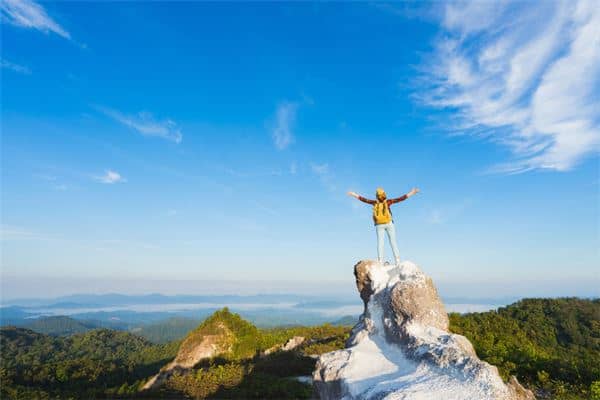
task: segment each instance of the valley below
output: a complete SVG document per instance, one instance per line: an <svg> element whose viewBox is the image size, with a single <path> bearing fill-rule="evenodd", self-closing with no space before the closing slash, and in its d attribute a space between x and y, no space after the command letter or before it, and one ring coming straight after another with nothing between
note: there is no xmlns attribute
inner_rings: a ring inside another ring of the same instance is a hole
<svg viewBox="0 0 600 400"><path fill-rule="evenodd" d="M97 311L103 316L82 314L89 319L79 319L79 314L21 319L17 325L3 322L0 334L2 398L13 399L88 398L256 398L315 398L310 379L318 356L344 347L358 316L331 313L315 314L278 314L269 302L265 310L233 308L206 309L204 313L195 310L183 315L153 311L148 315L136 316L136 312ZM525 299L491 311L449 314L450 330L470 340L480 358L496 366L504 380L513 375L539 399L597 399L600 394L600 301L563 297L559 299ZM149 391L142 390L149 379L175 360L183 342L191 337L200 340L208 334L227 339L231 351L209 356L188 369L174 371L157 390ZM314 309L342 309L349 304L309 303L305 300L296 302ZM303 338L299 345L284 350L286 343L297 336ZM227 326L227 333L215 332L215 326ZM287 305L286 310L301 308ZM10 305L13 319L16 310Z"/></svg>

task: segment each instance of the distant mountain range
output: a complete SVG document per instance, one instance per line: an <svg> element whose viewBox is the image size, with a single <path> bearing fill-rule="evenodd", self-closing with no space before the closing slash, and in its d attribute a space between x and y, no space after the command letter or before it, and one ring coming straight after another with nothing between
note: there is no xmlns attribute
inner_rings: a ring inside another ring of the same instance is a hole
<svg viewBox="0 0 600 400"><path fill-rule="evenodd" d="M111 323L106 321L98 320L81 320L65 316L49 316L32 319L22 320L16 323L4 324L9 325L17 326L21 328L29 329L35 332L52 336L68 336L96 329L106 328L115 330L126 331L145 338L151 342L156 343L166 343L183 338L189 332L197 326L203 319L199 319L180 317L170 317L156 322L144 324L129 324L116 321ZM350 327L354 325L357 321L356 317L350 316L345 316L333 321L328 321L335 326L343 326Z"/></svg>
<svg viewBox="0 0 600 400"><path fill-rule="evenodd" d="M48 317L44 317L32 320L33 321L27 323L22 326L23 328L30 329L36 332L56 336L67 336L73 334L81 333L89 331L89 330L99 328L100 325L90 322L79 321L65 316L52 316Z"/></svg>
<svg viewBox="0 0 600 400"><path fill-rule="evenodd" d="M358 312L353 315L345 312L347 307L356 307L356 300L351 302L337 299L309 298L297 295L213 296L166 296L155 294L140 296L132 296L117 294L106 295L76 295L50 299L28 299L20 301L21 305L12 305L0 307L0 325L24 327L39 333L55 336L66 336L100 328L106 328L134 333L156 343L163 343L181 338L201 321L224 305L228 305L234 310L259 327L310 325L329 323L336 325L353 325L356 320Z"/></svg>
<svg viewBox="0 0 600 400"><path fill-rule="evenodd" d="M239 304L249 304L294 303L306 301L313 298L305 295L287 294L263 294L242 296L240 295L175 295L171 296L159 294L137 295L130 295L111 293L109 294L77 294L53 298L42 299L40 298L28 298L5 300L1 301L3 306L18 305L24 307L57 307L66 308L86 306L86 307L97 306L111 306L141 304L173 304L196 303Z"/></svg>
<svg viewBox="0 0 600 400"><path fill-rule="evenodd" d="M184 335L189 328L225 305L257 326L264 328L280 326L314 325L326 323L341 325L353 325L362 311L362 306L356 298L332 298L291 294L263 294L247 296L235 295L180 295L170 296L159 294L133 295L113 294L79 294L54 298L42 299L29 298L4 301L0 309L0 326L11 325L28 328L37 332L53 335L68 335L98 328L106 328L124 331L136 332L154 342L161 342L178 339ZM452 302L459 305L459 311L485 311L507 303L513 299L481 299L455 298L448 300L449 311L458 311L452 308Z"/></svg>
<svg viewBox="0 0 600 400"><path fill-rule="evenodd" d="M126 305L155 304L183 304L204 303L227 304L264 304L287 303L297 303L296 307L303 307L318 308L323 306L356 304L356 299L350 297L346 298L331 298L320 296L311 296L295 294L273 294L241 295L164 295L160 294L132 295L112 293L108 294L77 294L52 298L29 298L2 300L1 306L65 308L94 307L100 307ZM517 297L485 298L453 297L442 298L446 304L509 304L520 299Z"/></svg>

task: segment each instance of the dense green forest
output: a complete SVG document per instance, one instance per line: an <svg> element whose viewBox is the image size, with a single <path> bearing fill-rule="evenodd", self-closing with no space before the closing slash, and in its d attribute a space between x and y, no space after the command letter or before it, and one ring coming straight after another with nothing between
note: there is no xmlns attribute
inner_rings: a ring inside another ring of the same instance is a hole
<svg viewBox="0 0 600 400"><path fill-rule="evenodd" d="M163 345L155 345L144 339L128 333L104 329L99 329L66 337L55 337L37 333L23 328L3 327L0 331L0 347L2 364L0 368L1 398L33 399L59 395L63 398L100 398L120 388L136 387L145 379L156 372L177 353L178 341Z"/></svg>
<svg viewBox="0 0 600 400"><path fill-rule="evenodd" d="M0 347L2 363L0 370L1 391L0 398L18 399L77 398L258 398L309 398L312 392L310 384L298 382L292 377L311 374L315 361L309 354L317 354L343 347L349 328L330 325L259 330L236 314L225 309L215 313L190 332L184 341L175 341L165 344L155 344L131 333L102 329L97 329L67 337L44 335L24 328L4 327L0 329ZM173 376L160 391L149 393L139 391L140 387L163 366L173 359L182 345L199 341L203 335L214 334L213 327L223 324L228 326L233 334L232 352L199 364L191 373ZM265 350L284 343L293 336L304 336L308 342L297 352L275 352L266 356L260 354Z"/></svg>
<svg viewBox="0 0 600 400"><path fill-rule="evenodd" d="M514 374L524 384L535 391L538 398L565 399L600 399L600 298L593 301L573 298L561 299L526 299L493 312L473 313L464 315L450 314L451 330L467 337L472 343L481 358L498 367L501 374L504 378Z"/></svg>
<svg viewBox="0 0 600 400"><path fill-rule="evenodd" d="M165 343L178 340L184 337L199 324L202 320L180 317L172 317L158 322L143 324L109 323L97 320L80 320L66 316L46 316L29 320L27 323L15 325L38 333L47 334L53 336L69 336L78 333L83 333L95 329L104 328L130 332L145 338L154 343Z"/></svg>
<svg viewBox="0 0 600 400"><path fill-rule="evenodd" d="M183 393L189 397L199 399L210 398L233 399L306 399L312 397L312 388L310 384L297 381L294 377L311 375L315 364L315 355L342 348L348 336L348 328L328 324L314 327L301 327L260 330L239 316L225 309L217 312L192 332L185 338L179 351L185 351L185 347L198 342L203 336L221 332L223 325L233 334L233 341L228 345L230 351L218 357L199 364L189 373L174 376L168 379L160 394L166 398L175 393ZM305 342L295 351L275 351L266 355L265 351L283 343L295 336L305 337Z"/></svg>
<svg viewBox="0 0 600 400"><path fill-rule="evenodd" d="M312 393L311 386L293 378L312 374L316 355L343 347L349 332L349 327L327 326L260 329L225 309L214 314L188 333L186 340L157 344L131 333L100 329L58 337L37 333L24 328L5 327L0 329L0 347L1 355L0 378L2 399L96 398L309 398ZM450 314L451 330L464 335L472 342L479 356L498 367L503 377L515 375L541 399L600 399L600 300L564 299L527 299L495 311L462 315ZM181 343L192 342L213 331L220 325L226 326L234 334L230 353L203 362L187 373L172 375L159 391L150 393L138 391L141 385L175 357ZM283 343L293 336L303 336L308 340L294 352L276 351L264 356L264 350ZM174 325L178 331L188 321L175 321ZM161 328L157 327L158 336L162 336Z"/></svg>

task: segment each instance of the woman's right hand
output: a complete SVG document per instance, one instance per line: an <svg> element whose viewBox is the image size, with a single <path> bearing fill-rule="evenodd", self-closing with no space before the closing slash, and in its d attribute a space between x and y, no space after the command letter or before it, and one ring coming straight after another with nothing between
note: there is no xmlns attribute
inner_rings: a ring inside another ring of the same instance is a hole
<svg viewBox="0 0 600 400"><path fill-rule="evenodd" d="M360 196L356 193L351 191L350 190L347 194L350 196L357 198Z"/></svg>

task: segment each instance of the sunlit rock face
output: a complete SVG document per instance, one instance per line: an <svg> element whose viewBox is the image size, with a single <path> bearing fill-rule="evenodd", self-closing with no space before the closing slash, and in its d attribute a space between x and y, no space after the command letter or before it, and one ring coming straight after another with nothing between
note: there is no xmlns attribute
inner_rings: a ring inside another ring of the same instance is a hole
<svg viewBox="0 0 600 400"><path fill-rule="evenodd" d="M513 378L505 385L496 368L478 358L470 342L464 336L448 333L448 316L430 277L426 276L416 264L407 261L398 265L383 265L374 261L362 261L354 266L357 288L366 307L357 324L353 329L344 349L321 355L313 373L313 386L321 399L454 400L496 399L501 400L527 400L534 399L532 392L526 390Z"/></svg>

